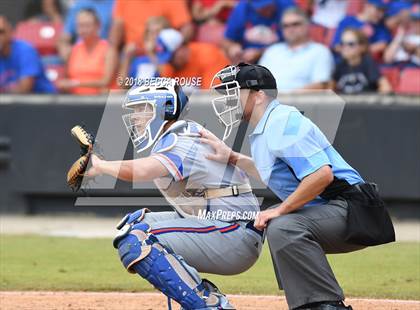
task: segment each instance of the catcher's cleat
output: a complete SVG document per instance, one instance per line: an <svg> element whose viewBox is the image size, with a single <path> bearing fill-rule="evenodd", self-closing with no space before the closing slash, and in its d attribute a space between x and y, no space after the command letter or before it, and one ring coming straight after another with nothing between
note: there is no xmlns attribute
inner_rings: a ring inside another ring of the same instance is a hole
<svg viewBox="0 0 420 310"><path fill-rule="evenodd" d="M220 292L216 285L215 285L210 281L206 279L202 279L202 284L209 295L205 299L207 306L206 308L202 308L197 310L235 310L235 309L229 302L226 296ZM179 310L190 310L188 309L182 308Z"/></svg>
<svg viewBox="0 0 420 310"><path fill-rule="evenodd" d="M210 293L210 294L206 301L208 307L204 309L206 310L235 310L235 309L229 302L227 298L224 294L213 292L215 293ZM215 300L213 302L212 298L213 299Z"/></svg>
<svg viewBox="0 0 420 310"><path fill-rule="evenodd" d="M227 298L224 294L216 293L210 293L210 294L205 300L207 306L205 308L193 309L180 308L180 310L233 310L237 309L233 307L229 302Z"/></svg>
<svg viewBox="0 0 420 310"><path fill-rule="evenodd" d="M219 305L215 308L213 309L223 309L230 310L235 309L229 302L226 296L219 290L217 286L210 281L206 279L202 279L202 283L205 288L210 294L211 297L211 295L215 295L219 300ZM206 303L210 306L208 302ZM209 308L212 309L214 308Z"/></svg>

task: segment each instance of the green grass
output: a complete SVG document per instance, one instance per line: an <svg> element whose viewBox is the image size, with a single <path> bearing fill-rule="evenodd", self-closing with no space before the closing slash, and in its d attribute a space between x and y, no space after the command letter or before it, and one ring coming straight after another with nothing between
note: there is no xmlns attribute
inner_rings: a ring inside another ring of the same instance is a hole
<svg viewBox="0 0 420 310"><path fill-rule="evenodd" d="M120 264L117 253L113 248L109 239L84 239L32 236L18 236L0 235L0 290L70 290L93 291L150 291L154 289L144 280L135 275L128 274ZM411 299L420 299L420 243L395 243L382 246L370 248L354 253L328 256L339 281L348 296ZM279 294L267 246L257 264L245 273L235 276L225 276L205 275L214 282L226 293L261 294Z"/></svg>

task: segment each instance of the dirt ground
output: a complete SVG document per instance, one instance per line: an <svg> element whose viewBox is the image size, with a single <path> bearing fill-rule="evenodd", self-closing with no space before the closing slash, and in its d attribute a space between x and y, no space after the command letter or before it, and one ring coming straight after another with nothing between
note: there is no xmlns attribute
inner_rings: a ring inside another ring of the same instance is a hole
<svg viewBox="0 0 420 310"><path fill-rule="evenodd" d="M167 309L167 303L166 299L163 295L156 293L116 293L76 292L0 292L0 309L5 310L73 310L162 310ZM230 302L239 310L288 310L284 297L270 296L229 295ZM347 303L352 305L353 309L360 310L420 310L420 301L360 299L348 299ZM173 303L173 309L179 310L179 306Z"/></svg>

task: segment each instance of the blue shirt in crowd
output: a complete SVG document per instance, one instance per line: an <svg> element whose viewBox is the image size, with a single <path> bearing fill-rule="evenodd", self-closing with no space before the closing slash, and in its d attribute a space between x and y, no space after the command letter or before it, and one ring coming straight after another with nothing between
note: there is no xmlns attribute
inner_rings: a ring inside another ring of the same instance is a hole
<svg viewBox="0 0 420 310"><path fill-rule="evenodd" d="M251 150L252 157L262 179L265 184L283 201L296 190L302 179L326 165L330 166L336 178L347 181L351 185L364 182L358 172L349 165L333 147L318 127L310 120L302 115L296 108L280 104L277 100L273 100L267 108L263 116L250 136ZM327 202L319 196L307 204L306 206L323 204Z"/></svg>
<svg viewBox="0 0 420 310"><path fill-rule="evenodd" d="M365 22L360 20L355 16L346 16L339 24L335 33L332 45L334 47L340 43L342 34L346 28L354 28L363 30L367 35L371 44L373 43L384 42L389 43L391 40L391 35L389 31L383 23L375 24Z"/></svg>
<svg viewBox="0 0 420 310"><path fill-rule="evenodd" d="M137 56L131 61L128 73L128 77L135 78L140 78L145 79L159 76L159 74L156 66L153 64L148 56Z"/></svg>
<svg viewBox="0 0 420 310"><path fill-rule="evenodd" d="M12 40L10 54L5 57L0 55L0 88L1 92L6 92L9 87L24 78L30 77L34 78L34 84L32 92L37 93L55 93L56 90L52 83L47 79L39 54L29 43L19 40Z"/></svg>
<svg viewBox="0 0 420 310"><path fill-rule="evenodd" d="M240 43L243 48L262 48L279 41L283 39L280 27L281 16L286 9L294 5L294 0L272 0L276 5L276 13L270 18L266 18L262 16L255 10L255 6L258 4L256 0L254 4L249 1L241 0L233 10L230 15L226 25L225 38ZM273 42L266 42L267 38L271 38L276 35L276 40Z"/></svg>
<svg viewBox="0 0 420 310"><path fill-rule="evenodd" d="M112 12L114 4L114 0L85 0L81 1L76 1L73 6L69 10L65 22L64 28L64 32L74 37L77 35L76 30L76 21L77 15L81 9L93 9L96 13L99 19L101 24L100 33L101 38L107 39L111 27L112 21Z"/></svg>

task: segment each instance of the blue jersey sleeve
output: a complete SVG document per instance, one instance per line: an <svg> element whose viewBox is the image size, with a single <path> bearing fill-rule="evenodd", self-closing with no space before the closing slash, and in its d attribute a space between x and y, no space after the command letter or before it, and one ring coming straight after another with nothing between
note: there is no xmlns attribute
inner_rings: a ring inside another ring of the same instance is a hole
<svg viewBox="0 0 420 310"><path fill-rule="evenodd" d="M22 43L19 48L20 52L19 62L19 77L20 79L28 77L36 77L42 74L43 69L40 58L36 50L30 45L26 43Z"/></svg>
<svg viewBox="0 0 420 310"><path fill-rule="evenodd" d="M319 169L320 167L331 164L330 160L324 150L331 145L320 130L310 120L305 118L298 110L282 116L282 119L278 120L274 119L270 122L269 127L265 132L272 132L273 136L270 139L268 145L269 151L275 156L287 164L293 171L296 177L300 180Z"/></svg>
<svg viewBox="0 0 420 310"><path fill-rule="evenodd" d="M202 166L203 158L199 158L198 149L198 138L177 136L176 134L172 133L165 136L158 141L152 152L152 156L161 162L167 169L175 181L181 181L198 171L203 171L207 169Z"/></svg>
<svg viewBox="0 0 420 310"><path fill-rule="evenodd" d="M175 181L181 181L186 177L184 171L183 158L181 157L173 151L172 152L168 151L166 152L159 153L155 153L154 152L153 157L163 164L166 168Z"/></svg>
<svg viewBox="0 0 420 310"><path fill-rule="evenodd" d="M228 19L224 36L228 39L237 42L241 42L243 38L243 34L245 30L245 25L247 16L246 15L247 5L246 1L240 1L231 13Z"/></svg>
<svg viewBox="0 0 420 310"><path fill-rule="evenodd" d="M277 0L277 5L280 9L281 10L280 14L280 18L281 17L285 10L289 9L289 8L297 6L295 0Z"/></svg>
<svg viewBox="0 0 420 310"><path fill-rule="evenodd" d="M383 42L389 43L391 40L391 35L389 31L385 26L386 25L380 24L382 25L377 25L375 28L375 32L370 41L370 43L374 43Z"/></svg>
<svg viewBox="0 0 420 310"><path fill-rule="evenodd" d="M129 75L126 77L136 78L137 72L137 65L135 61L136 60L132 60L129 67L127 75Z"/></svg>

